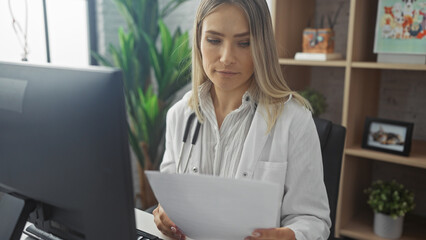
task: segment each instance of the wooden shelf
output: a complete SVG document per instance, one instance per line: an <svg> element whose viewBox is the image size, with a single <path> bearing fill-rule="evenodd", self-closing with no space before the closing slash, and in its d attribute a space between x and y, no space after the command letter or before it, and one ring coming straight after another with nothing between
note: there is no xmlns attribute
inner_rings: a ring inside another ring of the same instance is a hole
<svg viewBox="0 0 426 240"><path fill-rule="evenodd" d="M408 64L388 63L366 62L350 62L351 67L356 68L373 69L396 70L401 70L422 71L426 71L426 64ZM319 61L300 60L296 60L291 58L280 58L278 62L282 65L310 66L331 67L346 67L347 64L346 60Z"/></svg>
<svg viewBox="0 0 426 240"><path fill-rule="evenodd" d="M422 168L426 169L426 142L422 141L412 141L412 147L410 156L408 157L384 153L377 151L370 150L364 149L359 146L353 146L345 148L345 154L353 156L361 157L371 159L398 164Z"/></svg>
<svg viewBox="0 0 426 240"><path fill-rule="evenodd" d="M407 70L422 71L426 71L426 64L407 64L391 63L387 63L367 62L352 62L351 65L354 68L360 68L375 69L379 69L400 70Z"/></svg>
<svg viewBox="0 0 426 240"><path fill-rule="evenodd" d="M298 60L297 60L290 58L281 58L280 57L279 62L281 65L288 65L307 66L311 66L330 67L346 67L346 62L345 60L321 61Z"/></svg>
<svg viewBox="0 0 426 240"><path fill-rule="evenodd" d="M374 234L373 225L374 213L368 210L366 210L356 215L348 224L346 224L341 230L341 234L347 237L358 239L367 240L387 240L389 239L382 238ZM404 220L403 236L398 240L424 240L426 236L426 219L418 216L412 215L407 215Z"/></svg>
<svg viewBox="0 0 426 240"><path fill-rule="evenodd" d="M374 45L376 18L379 0L355 0L343 1L349 13L348 20L346 48L338 51L345 52L346 59L326 61L294 60L295 53L302 51L303 31L309 19L313 18L318 10L317 3L324 4L317 0L272 0L272 13L275 36L280 65L289 86L295 90L307 89L316 78L313 74L312 67L324 67L324 78L337 68L344 71L344 76L339 79L344 80L342 106L342 123L346 128L346 143L342 165L338 203L335 223L335 234L339 237L343 235L354 239L375 240L385 240L373 234L373 213L366 207L363 190L371 184L377 169L373 168L378 161L396 164L396 171L403 176L401 180L409 182L414 181L409 174L404 174L411 169L402 166L412 167L422 171L426 169L426 141L413 141L411 155L407 157L371 150L362 149L360 144L366 116L379 117L380 113L381 75L384 70L415 71L426 71L426 64L376 63L377 56L374 52ZM402 239L409 240L426 239L426 218L407 218ZM423 214L425 205L425 195L419 194L419 214ZM383 169L387 174L392 175L387 169ZM335 36L342 36L342 30ZM424 192L424 187L417 190Z"/></svg>

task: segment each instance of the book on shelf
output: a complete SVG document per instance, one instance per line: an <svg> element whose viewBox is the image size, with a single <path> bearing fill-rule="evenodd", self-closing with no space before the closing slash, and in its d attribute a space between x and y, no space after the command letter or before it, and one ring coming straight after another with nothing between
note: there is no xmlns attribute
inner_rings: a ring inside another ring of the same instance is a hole
<svg viewBox="0 0 426 240"><path fill-rule="evenodd" d="M341 53L313 53L297 52L295 56L295 60L307 60L320 61L335 60L339 60L343 58Z"/></svg>

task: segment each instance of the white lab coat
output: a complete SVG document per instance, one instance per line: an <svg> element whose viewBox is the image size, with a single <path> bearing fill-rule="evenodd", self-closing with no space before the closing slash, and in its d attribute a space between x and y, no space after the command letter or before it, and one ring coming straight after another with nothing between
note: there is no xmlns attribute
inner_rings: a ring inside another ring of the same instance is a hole
<svg viewBox="0 0 426 240"><path fill-rule="evenodd" d="M247 178L277 183L282 186L282 200L280 225L291 228L295 232L297 240L322 240L328 238L331 225L328 200L323 179L323 170L321 152L319 140L315 125L310 111L291 99L285 103L284 110L270 133L267 133L267 125L265 108L259 105L255 113L251 126L244 144L240 163L237 171L236 178ZM189 92L171 108L167 115L166 138L166 149L160 169L163 172L175 173L181 147L185 127L188 118L193 111L188 107ZM193 174L199 174L201 154L201 144L198 140L189 158L188 167ZM190 142L196 125L194 119L182 156L183 162L188 159ZM253 197L262 197L254 193Z"/></svg>

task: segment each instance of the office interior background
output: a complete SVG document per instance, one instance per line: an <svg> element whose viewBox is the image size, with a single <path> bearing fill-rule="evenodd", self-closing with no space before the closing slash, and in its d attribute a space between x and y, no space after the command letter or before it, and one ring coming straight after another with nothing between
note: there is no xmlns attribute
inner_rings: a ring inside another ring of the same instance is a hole
<svg viewBox="0 0 426 240"><path fill-rule="evenodd" d="M46 0L50 50L50 63L77 66L89 65L92 61L89 54L90 49L97 51L102 55L108 55L107 47L110 43L118 45L118 28L126 26L125 21L117 10L113 0L94 0L94 11L88 13L88 4L90 0ZM426 76L425 71L391 70L382 70L380 77L379 105L377 117L414 123L413 139L426 141ZM28 6L27 14L25 14L25 0L12 0L12 12L24 31L25 25L25 15L28 19L28 61L35 63L47 63L44 19L43 14L43 0L27 0ZM326 98L328 108L320 117L338 123L342 123L342 116L345 72L345 68L312 66L310 87L322 93ZM426 218L426 169L418 168L378 161L374 161L372 170L373 178L378 179L398 179L416 193L416 208L412 213ZM19 61L22 57L23 49L17 38L22 38L18 30L18 37L12 26L12 17L9 10L8 0L0 0L0 60ZM351 0L316 0L315 12L317 15L330 14L338 8L339 3L343 1L343 8L338 17L335 27L335 51L346 55L349 18ZM173 32L178 26L184 30L191 30L198 0L191 0L183 4L164 20ZM135 194L139 191L139 184L135 158L133 155L134 183ZM95 23L95 28L90 32L89 22ZM160 0L160 6L164 6L168 0Z"/></svg>

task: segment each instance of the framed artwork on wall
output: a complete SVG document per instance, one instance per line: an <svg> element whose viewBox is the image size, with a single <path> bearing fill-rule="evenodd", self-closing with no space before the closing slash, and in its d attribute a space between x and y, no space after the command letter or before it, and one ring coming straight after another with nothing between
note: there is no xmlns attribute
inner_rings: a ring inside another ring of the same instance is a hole
<svg viewBox="0 0 426 240"><path fill-rule="evenodd" d="M426 0L379 0L377 14L374 47L374 53L378 53L380 61L380 54L388 57L394 55L406 55L405 60L400 58L400 62L411 62L409 57L420 59L415 63L425 63L426 53Z"/></svg>

